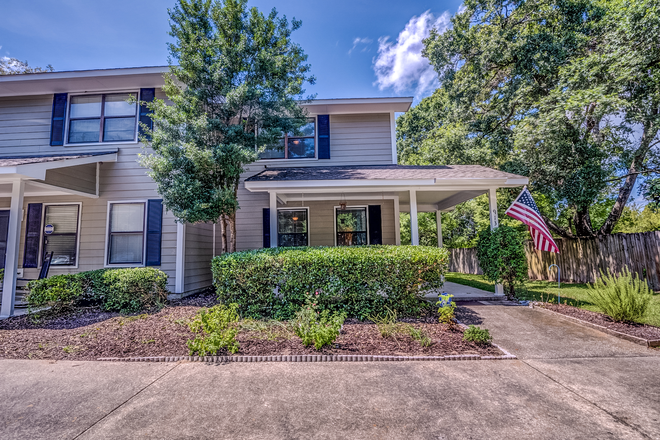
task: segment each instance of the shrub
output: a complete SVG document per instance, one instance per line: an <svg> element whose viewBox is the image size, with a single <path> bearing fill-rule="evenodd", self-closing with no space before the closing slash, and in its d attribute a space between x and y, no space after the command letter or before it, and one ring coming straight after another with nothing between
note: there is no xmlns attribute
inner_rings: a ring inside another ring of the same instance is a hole
<svg viewBox="0 0 660 440"><path fill-rule="evenodd" d="M235 339L238 332L236 324L239 320L237 304L230 304L227 306L220 304L207 309L200 310L194 320L189 323L190 330L197 334L194 340L187 341L191 356L198 352L198 356L215 355L222 348L226 348L229 353L236 353L239 348L239 344Z"/></svg>
<svg viewBox="0 0 660 440"><path fill-rule="evenodd" d="M464 332L463 341L474 342L481 345L491 345L492 337L487 329L482 329L474 325L470 325Z"/></svg>
<svg viewBox="0 0 660 440"><path fill-rule="evenodd" d="M479 264L483 271L485 278L492 282L504 284L505 292L510 299L515 296L515 287L523 283L528 277L528 270L523 238L515 228L508 226L500 226L493 230L489 228L483 231L479 235L477 246L477 253Z"/></svg>
<svg viewBox="0 0 660 440"><path fill-rule="evenodd" d="M305 302L305 293L319 291L318 303L319 309L345 313L350 316L362 319L385 312L386 306L404 316L417 315L425 306L423 295L427 289L438 288L442 285L442 276L447 271L448 254L445 249L416 246L361 246L357 247L320 247L264 249L226 254L214 258L212 265L215 285L219 300L224 303L234 302L240 304L241 315L252 317L270 317L278 319L291 319Z"/></svg>
<svg viewBox="0 0 660 440"><path fill-rule="evenodd" d="M447 294L440 294L438 300L437 305L439 305L438 313L439 317L439 322L447 324L452 325L454 324L455 316L455 312L456 304L451 299L455 295Z"/></svg>
<svg viewBox="0 0 660 440"><path fill-rule="evenodd" d="M308 298L304 307L296 313L294 324L296 335L301 338L303 345L308 346L313 344L316 350L320 350L323 346L332 344L337 338L346 317L344 313L331 313L327 309L319 312L317 303L310 298Z"/></svg>
<svg viewBox="0 0 660 440"><path fill-rule="evenodd" d="M608 269L607 275L601 272L601 277L592 285L588 285L587 293L592 303L600 309L612 319L617 322L626 321L638 321L645 316L652 296L652 292L647 282L639 279L638 275L633 276L626 267L619 276L611 274Z"/></svg>
<svg viewBox="0 0 660 440"><path fill-rule="evenodd" d="M167 274L157 269L145 267L140 268L104 269L73 274L58 275L43 279L29 282L27 287L29 291L26 300L31 308L45 306L51 306L56 308L70 306L79 306L87 304L97 305L108 311L118 311L124 313L133 313L163 303L167 297Z"/></svg>
<svg viewBox="0 0 660 440"><path fill-rule="evenodd" d="M2 283L4 279L4 269L0 269L0 283Z"/></svg>

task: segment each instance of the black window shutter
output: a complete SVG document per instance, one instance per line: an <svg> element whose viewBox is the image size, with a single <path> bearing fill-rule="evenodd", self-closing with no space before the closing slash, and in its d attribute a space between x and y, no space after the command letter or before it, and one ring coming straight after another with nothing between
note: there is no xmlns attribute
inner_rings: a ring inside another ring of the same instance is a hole
<svg viewBox="0 0 660 440"><path fill-rule="evenodd" d="M41 238L42 203L32 203L28 205L26 225L26 230L24 254L23 268L37 268L39 261L39 249Z"/></svg>
<svg viewBox="0 0 660 440"><path fill-rule="evenodd" d="M368 221L369 231L369 244L374 245L382 245L382 232L381 209L381 205L368 205L368 213L369 217Z"/></svg>
<svg viewBox="0 0 660 440"><path fill-rule="evenodd" d="M263 211L263 248L270 248L270 208L264 208Z"/></svg>
<svg viewBox="0 0 660 440"><path fill-rule="evenodd" d="M318 159L330 159L330 130L329 115L318 115L317 119L318 121Z"/></svg>
<svg viewBox="0 0 660 440"><path fill-rule="evenodd" d="M145 104L141 104L140 106L139 123L146 125L149 129L153 129L153 122L150 116L147 115L151 112ZM155 95L155 88L140 88L140 101L149 102L153 102ZM139 127L139 135L149 138L149 135L144 133L146 132L141 124Z"/></svg>
<svg viewBox="0 0 660 440"><path fill-rule="evenodd" d="M161 252L162 230L162 199L152 199L147 201L147 221L146 256L146 266L161 266Z"/></svg>
<svg viewBox="0 0 660 440"><path fill-rule="evenodd" d="M5 269L5 261L8 236L9 218L10 214L9 210L0 211L0 269Z"/></svg>
<svg viewBox="0 0 660 440"><path fill-rule="evenodd" d="M52 113L50 145L53 146L62 146L64 142L65 121L67 101L67 93L54 94Z"/></svg>

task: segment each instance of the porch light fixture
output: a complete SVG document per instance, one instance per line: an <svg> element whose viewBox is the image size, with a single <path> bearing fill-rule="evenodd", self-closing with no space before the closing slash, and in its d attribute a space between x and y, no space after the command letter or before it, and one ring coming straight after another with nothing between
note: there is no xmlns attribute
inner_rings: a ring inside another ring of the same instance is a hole
<svg viewBox="0 0 660 440"><path fill-rule="evenodd" d="M340 199L340 210L344 211L345 210L346 210L347 203L346 202L346 198L344 194L342 192Z"/></svg>
<svg viewBox="0 0 660 440"><path fill-rule="evenodd" d="M296 216L292 217L293 222L294 221L297 221L299 219L297 218L299 217Z"/></svg>

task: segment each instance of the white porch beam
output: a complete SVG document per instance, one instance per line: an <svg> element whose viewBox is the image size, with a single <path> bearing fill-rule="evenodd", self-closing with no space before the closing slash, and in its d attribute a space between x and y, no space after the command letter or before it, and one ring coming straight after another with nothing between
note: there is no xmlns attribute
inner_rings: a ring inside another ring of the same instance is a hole
<svg viewBox="0 0 660 440"><path fill-rule="evenodd" d="M496 188L491 187L489 190L489 202L490 222L491 230L496 229L499 225L497 205L497 201ZM495 284L495 295L504 295L503 288L503 284Z"/></svg>
<svg viewBox="0 0 660 440"><path fill-rule="evenodd" d="M440 210L437 210L436 213L437 234L437 237L438 247L441 248L443 247L442 226L441 219L442 219Z"/></svg>
<svg viewBox="0 0 660 440"><path fill-rule="evenodd" d="M419 245L419 235L418 224L417 209L417 205L416 190L410 190L410 219L411 241L411 245Z"/></svg>
<svg viewBox="0 0 660 440"><path fill-rule="evenodd" d="M3 282L2 303L0 313L0 317L8 317L14 315L15 294L18 264L18 260L21 226L23 215L23 203L25 182L22 180L16 180L12 182L12 190L11 201L5 264L5 273Z"/></svg>
<svg viewBox="0 0 660 440"><path fill-rule="evenodd" d="M270 247L274 248L278 247L278 240L277 217L277 192L269 192L270 200Z"/></svg>
<svg viewBox="0 0 660 440"><path fill-rule="evenodd" d="M185 242L186 224L177 222L176 254L175 267L175 293L180 294L184 293L185 285Z"/></svg>

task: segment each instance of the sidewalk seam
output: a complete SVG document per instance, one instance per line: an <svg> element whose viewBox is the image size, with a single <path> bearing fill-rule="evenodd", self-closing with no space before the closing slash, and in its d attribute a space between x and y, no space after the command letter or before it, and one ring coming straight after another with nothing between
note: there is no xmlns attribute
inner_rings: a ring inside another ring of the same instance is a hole
<svg viewBox="0 0 660 440"><path fill-rule="evenodd" d="M561 383L547 374L535 367L529 364L526 360L520 359L524 364L541 374L545 377L566 390L572 394L589 403L594 407L602 411L607 414L611 417L616 421L638 433L644 437L650 439L652 438L638 427L629 423L593 402L580 394L576 391Z"/></svg>
<svg viewBox="0 0 660 440"><path fill-rule="evenodd" d="M114 408L108 412L95 422L93 423L73 438L73 440L80 438L84 434L115 412L117 410L133 399L140 394L149 387L158 381L179 366L178 362L177 364L172 367L139 390L134 394L119 404Z"/></svg>

